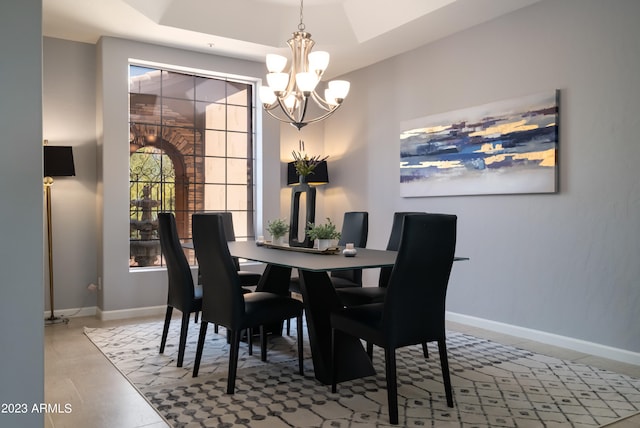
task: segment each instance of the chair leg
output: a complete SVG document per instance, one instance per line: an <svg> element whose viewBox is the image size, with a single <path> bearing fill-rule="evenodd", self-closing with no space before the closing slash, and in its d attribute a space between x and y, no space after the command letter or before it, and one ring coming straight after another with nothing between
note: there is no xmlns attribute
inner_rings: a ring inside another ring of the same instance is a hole
<svg viewBox="0 0 640 428"><path fill-rule="evenodd" d="M287 336L290 336L290 331L291 321L292 320L288 319L286 321L286 332Z"/></svg>
<svg viewBox="0 0 640 428"><path fill-rule="evenodd" d="M164 324L163 330L160 347L159 353L162 354L164 351L169 329L171 319L172 315L173 307L169 306L167 306Z"/></svg>
<svg viewBox="0 0 640 428"><path fill-rule="evenodd" d="M369 342L368 341L366 345L366 349L367 355L368 355L370 360L372 361L373 357L373 343Z"/></svg>
<svg viewBox="0 0 640 428"><path fill-rule="evenodd" d="M190 314L185 311L182 316L181 328L178 353L177 367L183 367L183 362L186 344L188 329Z"/></svg>
<svg viewBox="0 0 640 428"><path fill-rule="evenodd" d="M265 330L265 326L261 324L259 327L260 337L261 361L266 362L267 360L267 334Z"/></svg>
<svg viewBox="0 0 640 428"><path fill-rule="evenodd" d="M202 319L200 330L195 359L194 364L193 372L192 376L197 377L198 375L199 367L202 355L207 329L208 323Z"/></svg>
<svg viewBox="0 0 640 428"><path fill-rule="evenodd" d="M395 349L389 348L385 348L385 365L387 389L390 423L394 425L398 425L398 413L397 390L396 367Z"/></svg>
<svg viewBox="0 0 640 428"><path fill-rule="evenodd" d="M427 344L427 342L423 342L422 344L423 354L426 360L427 358L428 360L429 356Z"/></svg>
<svg viewBox="0 0 640 428"><path fill-rule="evenodd" d="M454 407L453 401L451 379L450 381L450 376L445 339L438 339L438 346L441 363L441 368L443 375L443 379L445 387L446 398L448 407Z"/></svg>
<svg viewBox="0 0 640 428"><path fill-rule="evenodd" d="M336 342L335 340L336 330L332 328L331 331L331 384L332 384L331 388L331 392L336 394L337 390L337 358L336 345L335 347Z"/></svg>
<svg viewBox="0 0 640 428"><path fill-rule="evenodd" d="M196 323L198 323L199 315L199 311L196 311L194 317L194 323L198 324Z"/></svg>
<svg viewBox="0 0 640 428"><path fill-rule="evenodd" d="M253 353L253 330L252 328L248 328L246 331L248 347L248 354L251 356Z"/></svg>
<svg viewBox="0 0 640 428"><path fill-rule="evenodd" d="M229 361L228 375L227 390L227 394L234 394L235 390L235 382L237 370L237 366L239 350L239 346L241 334L241 330L234 330L231 335L231 347Z"/></svg>
<svg viewBox="0 0 640 428"><path fill-rule="evenodd" d="M297 318L297 336L298 346L299 368L299 373L302 377L304 375L303 362L303 326L302 313Z"/></svg>
<svg viewBox="0 0 640 428"><path fill-rule="evenodd" d="M218 334L219 333L219 329L218 324L214 324L214 333Z"/></svg>

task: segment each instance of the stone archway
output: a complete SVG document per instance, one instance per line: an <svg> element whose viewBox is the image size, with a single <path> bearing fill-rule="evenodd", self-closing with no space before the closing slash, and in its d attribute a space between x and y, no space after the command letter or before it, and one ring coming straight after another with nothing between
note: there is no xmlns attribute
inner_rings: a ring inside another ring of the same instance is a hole
<svg viewBox="0 0 640 428"><path fill-rule="evenodd" d="M203 148L202 132L193 129L171 126L160 126L161 132L157 135L158 126L150 124L132 124L130 131L133 137L144 145L153 146L163 151L172 160L175 171L175 211L177 231L180 237L191 237L191 219L187 213L204 210L204 190L198 186L193 177L203 176L204 166L204 160L202 156Z"/></svg>

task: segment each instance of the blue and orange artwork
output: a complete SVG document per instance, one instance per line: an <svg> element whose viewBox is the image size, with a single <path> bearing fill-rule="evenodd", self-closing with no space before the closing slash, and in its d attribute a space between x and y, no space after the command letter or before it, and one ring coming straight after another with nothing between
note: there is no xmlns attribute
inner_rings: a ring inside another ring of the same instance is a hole
<svg viewBox="0 0 640 428"><path fill-rule="evenodd" d="M558 90L507 100L406 121L401 124L400 145L400 192L403 197L529 193L555 193L558 187L557 157L558 141Z"/></svg>

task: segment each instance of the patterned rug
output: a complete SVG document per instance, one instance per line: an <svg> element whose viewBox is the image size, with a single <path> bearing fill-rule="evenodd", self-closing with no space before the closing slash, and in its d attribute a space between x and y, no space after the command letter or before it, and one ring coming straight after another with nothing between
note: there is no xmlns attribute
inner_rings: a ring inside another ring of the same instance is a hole
<svg viewBox="0 0 640 428"><path fill-rule="evenodd" d="M255 340L253 356L248 355L247 343L241 343L235 395L225 395L228 352L224 328L217 335L210 324L198 378L191 377L199 326L191 322L183 368L176 367L179 320L173 320L164 355L158 354L163 322L157 322L110 328L85 328L85 334L174 427L250 427L254 428L305 427L389 427L382 349L374 349L375 376L339 384L337 394L332 394L329 387L315 380L307 342L305 335L305 377L297 375L296 335L269 338L268 363L260 362L259 341ZM397 351L398 391L400 426L416 427L598 427L640 411L640 380L600 369L545 356L457 332L448 332L447 342L455 408L447 408L436 344L430 345L429 359L423 358L421 346L404 348Z"/></svg>

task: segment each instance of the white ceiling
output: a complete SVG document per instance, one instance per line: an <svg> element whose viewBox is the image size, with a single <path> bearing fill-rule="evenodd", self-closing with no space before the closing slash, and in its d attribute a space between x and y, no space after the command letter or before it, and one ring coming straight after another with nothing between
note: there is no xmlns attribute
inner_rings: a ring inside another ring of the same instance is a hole
<svg viewBox="0 0 640 428"><path fill-rule="evenodd" d="M43 32L45 36L90 43L96 43L100 36L104 35L247 59L262 61L267 53L277 53L290 57L286 42L297 29L300 21L300 0L43 0ZM325 77L333 77L372 64L534 3L540 0L305 0L303 22L316 43L315 49L330 51L331 61Z"/></svg>

